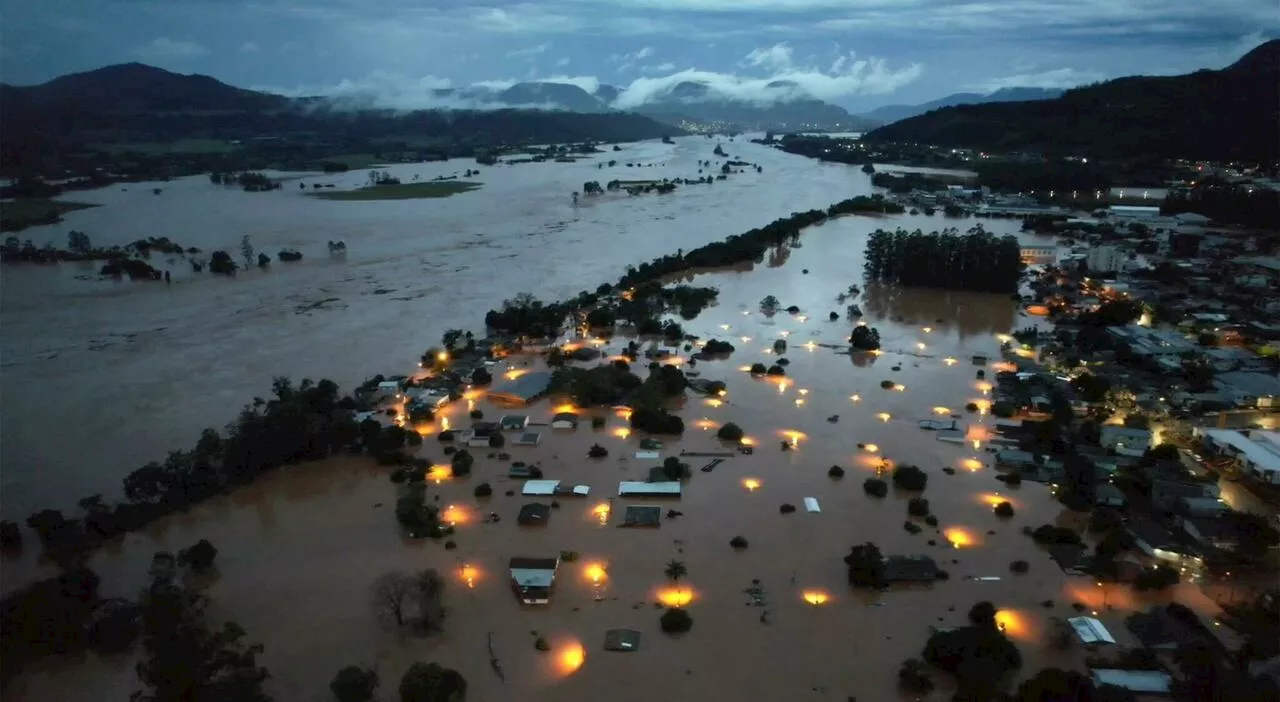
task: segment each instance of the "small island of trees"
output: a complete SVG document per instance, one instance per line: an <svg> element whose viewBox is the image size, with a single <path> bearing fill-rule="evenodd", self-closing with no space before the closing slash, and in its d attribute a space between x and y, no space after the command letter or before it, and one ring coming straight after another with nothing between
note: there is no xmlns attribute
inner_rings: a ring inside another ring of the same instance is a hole
<svg viewBox="0 0 1280 702"><path fill-rule="evenodd" d="M1016 292L1023 267L1020 246L1013 236L997 238L978 226L963 234L954 229L926 234L919 230L911 232L901 229L893 231L879 230L872 233L867 244L864 271L866 279L909 287L925 287L1009 294Z"/></svg>

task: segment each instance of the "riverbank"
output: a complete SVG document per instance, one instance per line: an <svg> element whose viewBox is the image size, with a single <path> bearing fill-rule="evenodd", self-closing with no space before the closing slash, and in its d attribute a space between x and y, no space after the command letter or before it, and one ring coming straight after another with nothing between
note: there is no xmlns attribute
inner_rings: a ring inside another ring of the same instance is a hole
<svg viewBox="0 0 1280 702"><path fill-rule="evenodd" d="M0 202L0 233L17 232L32 227L61 223L64 214L98 206L94 204L38 198L21 198Z"/></svg>

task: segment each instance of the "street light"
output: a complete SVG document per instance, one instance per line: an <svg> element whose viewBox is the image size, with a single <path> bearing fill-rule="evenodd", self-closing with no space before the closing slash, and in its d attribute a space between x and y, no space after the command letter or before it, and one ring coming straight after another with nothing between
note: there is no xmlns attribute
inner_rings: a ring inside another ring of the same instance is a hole
<svg viewBox="0 0 1280 702"><path fill-rule="evenodd" d="M1108 593L1101 581L1097 581L1096 584L1102 591L1103 599L1103 608L1106 609L1107 605Z"/></svg>

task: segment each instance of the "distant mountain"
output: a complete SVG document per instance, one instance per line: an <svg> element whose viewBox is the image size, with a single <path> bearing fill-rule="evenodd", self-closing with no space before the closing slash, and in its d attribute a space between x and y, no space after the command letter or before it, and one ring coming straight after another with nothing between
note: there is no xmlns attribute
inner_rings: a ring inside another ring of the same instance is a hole
<svg viewBox="0 0 1280 702"><path fill-rule="evenodd" d="M573 112L596 113L609 111L609 101L605 101L576 85L563 83L543 82L525 82L516 84L498 93L496 99L503 104L513 106L537 106L550 107Z"/></svg>
<svg viewBox="0 0 1280 702"><path fill-rule="evenodd" d="M844 109L805 94L795 83L788 81L775 81L766 86L768 92L756 100L741 99L719 93L711 85L693 81L682 81L665 93L635 108L637 112L674 124L691 121L732 125L744 130L766 131L829 130L864 130L876 126L879 122L850 114Z"/></svg>
<svg viewBox="0 0 1280 702"><path fill-rule="evenodd" d="M957 105L1042 100L1060 97L1065 91L1060 89L1027 87L1004 88L988 94L978 93L957 93L932 101L915 105L898 104L885 106L866 112L861 116L884 123L889 123L926 113L933 110Z"/></svg>
<svg viewBox="0 0 1280 702"><path fill-rule="evenodd" d="M573 85L554 83L520 83L498 92L471 87L435 92L436 96L463 107L470 105L559 108L563 113L545 109L429 110L408 112L378 109L372 96L342 98L295 98L233 87L208 76L179 74L134 62L66 76L35 86L0 85L0 143L5 171L56 161L56 153L72 153L90 143L172 141L189 138L231 140L271 138L283 143L335 144L344 140L394 137L436 140L446 152L451 144L465 149L496 145L582 141L627 141L682 134L681 130L640 115L609 110L608 102Z"/></svg>
<svg viewBox="0 0 1280 702"><path fill-rule="evenodd" d="M1233 64L1221 70L1203 70L1187 75L1163 77L1129 77L1071 90L1052 100L947 107L881 127L864 136L866 142L917 142L1000 151L1024 151L1108 158L1176 158L1221 160L1274 161L1280 158L1280 39L1264 43Z"/></svg>

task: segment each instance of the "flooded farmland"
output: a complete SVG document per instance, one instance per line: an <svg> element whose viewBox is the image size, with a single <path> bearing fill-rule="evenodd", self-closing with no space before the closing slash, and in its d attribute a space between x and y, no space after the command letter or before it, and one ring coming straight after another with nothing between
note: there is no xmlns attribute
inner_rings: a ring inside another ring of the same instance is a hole
<svg viewBox="0 0 1280 702"><path fill-rule="evenodd" d="M999 296L869 287L855 300L882 337L882 354L837 354L852 326L836 296L861 278L864 237L876 227L941 228L948 219L906 216L892 218L844 217L805 231L800 245L775 252L751 270L709 272L690 279L721 289L718 304L684 325L691 334L728 340L738 348L729 358L684 368L729 385L725 398L688 397L680 412L688 429L661 453L724 451L714 429L731 420L743 427L757 448L702 473L707 458L686 458L694 471L679 501L657 503L684 513L654 529L618 529L625 497L601 517L620 480L642 480L658 461L635 458L639 443L620 415L600 409L606 427L543 431L538 447L508 447L514 459L540 463L548 478L592 487L587 498L561 498L544 528L517 527L520 483L504 478L508 464L480 454L471 477L427 484L457 523L456 550L399 536L389 472L362 458L343 458L289 468L100 551L91 560L106 595L136 596L153 554L207 538L219 547L217 574L203 582L217 616L232 617L265 645L270 689L280 700L326 700L331 675L346 664L376 665L388 700L401 673L415 660L435 661L463 673L476 700L713 699L896 700L895 671L902 659L918 655L933 626L959 625L973 602L992 600L1023 655L1025 675L1047 665L1078 665L1083 653L1051 650L1046 639L1050 616L1068 616L1071 601L1095 609L1123 643L1122 615L1144 603L1064 575L1020 529L1074 520L1037 484L1009 488L993 479L985 416L963 409L984 396L969 357L997 353L999 335L1030 323L1013 301ZM76 280L74 270L8 269L3 277L4 513L13 519L99 491L113 497L125 472L193 441L201 427L221 425L276 375L331 377L347 387L376 372L405 372L446 327L478 327L483 311L522 290L550 300L615 279L627 264L750 229L779 216L871 191L857 168L818 163L748 144L732 144L728 152L764 167L709 186L686 186L667 196L609 197L574 208L568 194L584 181L612 178L588 162L487 168L480 191L443 200L364 203L317 202L290 192L251 194L220 190L199 179L119 191L82 194L106 206L75 213L64 223L108 244L163 233L188 246L234 248L247 233L261 250L296 247L306 254L303 264L221 280L182 272L171 286ZM444 633L424 638L402 636L377 623L369 603L369 584L382 573L431 567L451 576ZM75 660L46 659L5 692L13 700L119 699L137 687L131 658L90 656ZM930 554L951 576L946 582L876 593L849 590L842 559L852 545L871 540L886 554ZM883 459L928 470L927 498L940 524L914 536L903 529L908 493L870 499L861 488ZM550 606L520 607L508 586L507 558L554 556L564 550L582 554L561 568ZM654 164L661 177L693 176L714 141L628 146L620 157ZM656 603L673 596L690 609L695 627L677 639L660 633ZM971 443L942 443L916 421L955 413ZM774 360L777 339L788 342L786 379L754 379L740 367ZM600 648L606 629L639 629L640 651L608 654ZM5 590L48 570L29 554L5 563ZM392 167L426 178L463 169L461 163ZM689 570L673 595L662 566L673 558ZM766 316L758 305L767 294L802 311ZM469 402L457 402L437 422L465 427ZM342 238L351 250L344 261L325 256L324 241ZM544 399L527 410L535 422L548 422L557 409ZM769 617L743 592L755 579L763 590ZM479 393L468 399L490 419L502 414ZM430 437L418 454L439 461L443 447ZM992 502L1011 501L1015 517L996 518ZM506 674L503 681L489 668L489 641ZM603 460L584 457L593 442L610 450ZM494 484L492 498L472 497L482 480ZM1015 558L1032 564L1026 575L1008 572ZM999 220L983 222L999 234L1017 227ZM552 643L551 652L534 650L538 634ZM748 539L746 550L729 548L735 535ZM847 470L840 480L826 474L832 464ZM34 229L32 239L66 235Z"/></svg>

